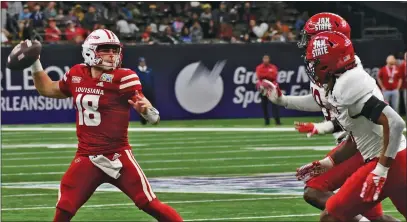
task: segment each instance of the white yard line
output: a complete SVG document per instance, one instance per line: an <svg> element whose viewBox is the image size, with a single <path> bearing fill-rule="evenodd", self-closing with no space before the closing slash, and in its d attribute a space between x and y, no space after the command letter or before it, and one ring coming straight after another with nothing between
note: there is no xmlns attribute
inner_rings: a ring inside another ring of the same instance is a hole
<svg viewBox="0 0 407 222"><path fill-rule="evenodd" d="M247 139L240 139L237 135L235 138L227 139L221 138L223 137L214 138L206 140L189 140L179 139L176 141L171 141L167 142L159 140L155 141L151 140L148 144L149 146L164 145L174 145L197 144L203 144L220 143L224 143L233 144L246 142L253 143L253 141L258 142L262 141L271 143L277 141L299 141L297 142L313 140L315 141L320 140L333 140L330 138L317 138L319 139L313 138L300 137L288 138L275 138L271 136L269 137L258 139L260 138L252 138L248 137ZM16 147L21 148L29 148L30 144L2 144L2 149L15 149ZM69 144L69 146L63 146L59 144L49 144L45 147L54 148L74 148L78 146L75 144ZM44 144L37 144L33 143L38 146ZM139 145L142 146L147 146L145 145ZM132 142L134 141L129 141Z"/></svg>
<svg viewBox="0 0 407 222"><path fill-rule="evenodd" d="M159 145L189 145L193 146L195 144L208 144L225 143L229 144L244 143L262 142L268 142L272 143L278 141L288 141L292 142L295 141L299 143L303 141L307 141L311 140L316 141L326 140L325 144L330 142L332 138L308 138L304 137L288 138L275 138L271 137L261 139L257 138L245 139L240 139L237 137L232 139L216 138L205 140L185 140L179 139L178 141L164 142L160 140L158 142L154 141L151 141L147 144L134 144L135 147L140 146L148 146L153 147ZM78 144L59 144L45 143L47 144L41 143L27 143L23 144L1 144L2 149L11 149L32 148L76 148ZM130 141L131 144L134 141Z"/></svg>
<svg viewBox="0 0 407 222"><path fill-rule="evenodd" d="M177 201L171 201L165 202L163 203L172 204L180 204L199 203L203 203L224 202L245 201L271 200L292 199L298 199L303 197L295 196L290 196L288 197L271 197L249 198L241 198L227 199L223 199L199 200ZM106 204L88 205L84 205L83 208L102 208L120 206L134 206L134 203L121 203L119 204ZM16 208L3 208L0 210L5 211L16 211L27 210L48 209L55 209L55 206L40 206L36 207Z"/></svg>
<svg viewBox="0 0 407 222"><path fill-rule="evenodd" d="M168 127L146 128L136 128L132 127L127 129L130 132L294 132L296 131L294 127L263 128L245 127L237 128L239 127L216 128L218 127ZM2 131L8 132L12 132L14 131L18 132L25 131L49 131L54 132L59 131L72 132L76 131L76 127L2 127ZM406 131L406 129L403 130Z"/></svg>
<svg viewBox="0 0 407 222"><path fill-rule="evenodd" d="M52 193L54 194L22 194L6 195L2 195L2 197L26 197L41 196L55 196L59 195L56 193Z"/></svg>
<svg viewBox="0 0 407 222"><path fill-rule="evenodd" d="M321 157L321 155L317 155L313 154L315 155L307 155L285 156L273 156L251 157L243 157L221 158L213 158L185 159L163 160L151 160L137 161L141 164L152 163L171 163L192 162L215 162L220 161L220 162L232 160L251 160L272 159L286 159L307 158L314 158ZM44 167L63 166L67 166L71 165L68 163L64 163L66 164L42 164L20 165L4 165L1 167L6 168L23 168Z"/></svg>
<svg viewBox="0 0 407 222"><path fill-rule="evenodd" d="M256 216L238 217L218 218L213 218L193 219L187 219L183 221L220 221L239 220L258 219L277 218L282 218L299 217L303 217L318 216L321 214L319 213L311 213L307 214L298 214L280 215L276 215ZM389 213L398 212L394 210L388 210L390 211L385 211L383 212Z"/></svg>
<svg viewBox="0 0 407 222"><path fill-rule="evenodd" d="M287 138L285 139L294 138L301 136L300 134L290 134L278 135L268 134L246 135L241 135L221 136L217 137L211 136L189 137L175 137L171 136L165 137L159 139L160 142L169 141L178 141L186 138L190 141L204 141L213 140L214 138L225 139L242 139L246 138L250 139L263 138ZM21 136L11 138L7 136L2 136L2 143L5 144L18 142L23 144L23 141L28 141L32 143L34 141L54 141L56 140L69 141L73 140L76 141L77 137L67 137L62 135L60 136L54 136L50 133L48 136L38 137L33 136L21 138ZM129 141L137 142L142 143L148 143L153 142L157 140L157 138L140 135L136 136L130 136Z"/></svg>
<svg viewBox="0 0 407 222"><path fill-rule="evenodd" d="M225 145L213 145L209 146L195 146L181 147L177 146L173 147L164 147L156 148L152 147L140 148L139 147L133 148L133 152L135 150L149 151L162 150L174 150L187 149L185 150L194 149L209 149L230 148L235 146ZM2 156L11 156L28 155L35 154L39 155L48 154L71 153L75 152L77 147L73 147L76 149L68 150L62 150L46 151L38 150L30 152L20 152L2 153ZM45 147L50 144L35 144L42 147ZM131 144L129 144L133 147L135 146ZM12 149L11 147L8 149Z"/></svg>
<svg viewBox="0 0 407 222"><path fill-rule="evenodd" d="M282 128L214 128L206 127L202 128L194 127L158 127L156 128L128 128L128 132L292 132L296 131L294 127L286 128L280 127ZM3 127L2 130L7 132L14 131L50 131L52 132L61 131L72 132L77 130L73 127Z"/></svg>
<svg viewBox="0 0 407 222"><path fill-rule="evenodd" d="M316 151L323 150L331 150L335 148L335 146L333 145L331 146L283 146L277 147L279 146L260 147L248 147L243 149L246 149L260 151L272 151L291 150L318 150ZM269 144L272 145L274 144Z"/></svg>
<svg viewBox="0 0 407 222"><path fill-rule="evenodd" d="M2 149L21 149L28 148L26 149L39 148L47 148L51 149L66 148L77 148L78 144L76 143L69 144L65 144L41 143L42 144L35 143L15 144L4 144L4 141L3 144L1 146ZM132 147L137 147L146 146L145 144L131 144ZM54 151L55 153L59 151Z"/></svg>
<svg viewBox="0 0 407 222"><path fill-rule="evenodd" d="M140 156L171 156L188 155L192 155L201 154L206 155L211 154L215 154L236 153L248 153L259 152L261 151L247 150L229 150L227 151L219 151L189 152L180 152L160 153L149 153L135 154L136 158ZM55 156L49 157L51 156L41 157L27 157L7 158L3 157L1 161L16 161L35 160L56 159L69 159L74 157L70 156L66 155L68 156ZM270 150L266 150L264 151L268 151Z"/></svg>
<svg viewBox="0 0 407 222"><path fill-rule="evenodd" d="M221 169L230 168L246 168L259 167L263 167L282 166L293 165L293 163L282 163L280 164L264 164L244 165L238 165L218 166L199 166L199 169L212 169L223 168ZM2 173L2 176L13 176L34 175L59 175L64 173L66 172L33 172L29 173L14 173L6 174ZM143 171L162 171L181 170L187 170L196 169L196 167L171 167L167 168L144 168Z"/></svg>

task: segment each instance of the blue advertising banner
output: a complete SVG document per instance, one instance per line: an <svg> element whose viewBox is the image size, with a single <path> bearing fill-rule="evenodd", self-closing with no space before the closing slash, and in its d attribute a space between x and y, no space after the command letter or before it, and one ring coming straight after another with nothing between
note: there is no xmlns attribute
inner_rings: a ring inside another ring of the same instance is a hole
<svg viewBox="0 0 407 222"><path fill-rule="evenodd" d="M134 46L125 48L123 66L136 71L139 57L144 57L153 77L154 83L155 104L161 114L162 119L202 119L262 117L259 96L255 89L256 76L255 67L261 63L262 55L269 54L271 62L279 67L278 80L281 88L289 95L305 95L309 93L309 80L304 67L301 52L294 43L273 43L269 44L236 44L214 45L184 45L162 46ZM1 118L3 124L75 122L75 110L71 98L65 99L52 99L39 96L34 86L29 68L22 71L12 71L5 68L6 59L12 48L2 48L1 75ZM61 79L64 74L71 66L83 62L80 46L55 45L42 47L41 61L45 70L53 80ZM403 41L376 41L354 42L357 52L368 72L375 76L379 68L384 65L387 55L394 53L403 48ZM319 113L306 113L280 108L281 116L294 116L319 115ZM134 111L130 119L135 120L139 118Z"/></svg>

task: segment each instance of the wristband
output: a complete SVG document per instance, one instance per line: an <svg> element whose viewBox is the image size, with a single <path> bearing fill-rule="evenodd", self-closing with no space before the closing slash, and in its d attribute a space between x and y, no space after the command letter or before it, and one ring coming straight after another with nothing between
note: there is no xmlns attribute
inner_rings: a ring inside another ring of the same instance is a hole
<svg viewBox="0 0 407 222"><path fill-rule="evenodd" d="M31 65L31 69L32 73L41 72L43 71L43 68L41 63L39 59L38 59Z"/></svg>
<svg viewBox="0 0 407 222"><path fill-rule="evenodd" d="M329 156L319 161L321 165L322 166L326 168L332 168L334 165L334 163L331 157Z"/></svg>
<svg viewBox="0 0 407 222"><path fill-rule="evenodd" d="M374 174L382 177L386 177L389 169L389 167L384 167L382 164L378 163L377 164L375 168L372 172Z"/></svg>
<svg viewBox="0 0 407 222"><path fill-rule="evenodd" d="M141 114L143 118L145 118L149 123L153 124L157 124L159 121L160 120L159 111L153 107L150 107L149 109L148 107L145 114Z"/></svg>

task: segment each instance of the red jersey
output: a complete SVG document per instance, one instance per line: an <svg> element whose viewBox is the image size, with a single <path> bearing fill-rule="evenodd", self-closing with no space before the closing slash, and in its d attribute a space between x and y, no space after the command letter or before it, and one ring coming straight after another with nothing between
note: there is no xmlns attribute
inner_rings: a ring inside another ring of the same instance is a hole
<svg viewBox="0 0 407 222"><path fill-rule="evenodd" d="M80 35L78 36L84 36L86 32L87 31L80 27L76 27L74 28L73 29L73 30L67 28L65 31L65 36L67 40L73 40L76 36Z"/></svg>
<svg viewBox="0 0 407 222"><path fill-rule="evenodd" d="M266 79L273 82L274 81L276 81L278 72L278 70L276 66L272 64L264 65L265 64L261 64L256 67L256 73L257 77L259 80Z"/></svg>
<svg viewBox="0 0 407 222"><path fill-rule="evenodd" d="M83 155L92 155L112 153L131 148L128 142L128 129L131 106L128 102L128 99L135 95L136 91L141 91L142 88L137 74L133 70L120 68L112 71L106 71L98 78L91 78L90 68L84 64L79 64L74 66L67 72L59 83L60 90L67 96L72 97L76 111L76 123L78 142L78 154Z"/></svg>
<svg viewBox="0 0 407 222"><path fill-rule="evenodd" d="M399 67L399 73L401 74L403 81L402 87L403 89L407 89L407 72L406 63L407 63L405 60Z"/></svg>
<svg viewBox="0 0 407 222"><path fill-rule="evenodd" d="M45 30L45 40L48 42L55 42L60 40L61 38L61 31L59 29L47 28Z"/></svg>
<svg viewBox="0 0 407 222"><path fill-rule="evenodd" d="M399 81L402 77L398 67L396 66L394 66L390 67L386 65L380 69L378 76L381 80L386 91L387 90L393 90L397 89L399 82Z"/></svg>

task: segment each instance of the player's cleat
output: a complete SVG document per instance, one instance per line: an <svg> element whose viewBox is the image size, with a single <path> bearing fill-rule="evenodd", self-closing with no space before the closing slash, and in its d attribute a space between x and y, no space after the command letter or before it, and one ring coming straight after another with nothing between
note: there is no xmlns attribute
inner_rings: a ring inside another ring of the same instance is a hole
<svg viewBox="0 0 407 222"><path fill-rule="evenodd" d="M41 52L42 46L40 42L38 41L25 40L16 45L9 56L8 55L7 64L7 68L14 70L21 70L26 68L32 65L39 57Z"/></svg>

